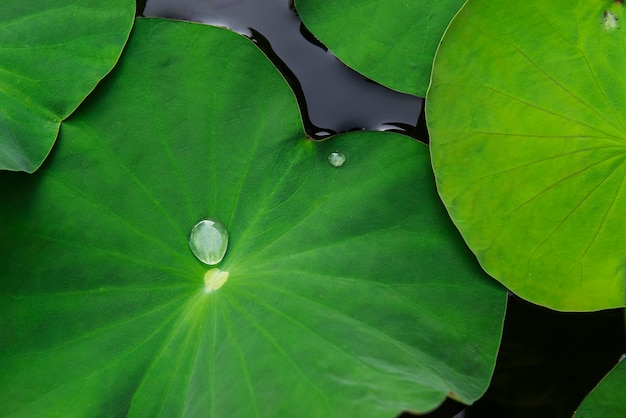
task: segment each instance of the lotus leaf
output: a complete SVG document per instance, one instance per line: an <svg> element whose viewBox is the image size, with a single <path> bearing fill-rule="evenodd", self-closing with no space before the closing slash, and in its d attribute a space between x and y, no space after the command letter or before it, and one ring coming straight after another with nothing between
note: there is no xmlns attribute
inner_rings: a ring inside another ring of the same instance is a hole
<svg viewBox="0 0 626 418"><path fill-rule="evenodd" d="M0 169L33 173L41 164L49 153L57 137L61 121L71 114L116 63L127 40L134 21L135 0L78 0L14 1L2 0L0 4L0 98Z"/></svg>
<svg viewBox="0 0 626 418"><path fill-rule="evenodd" d="M587 396L576 412L573 418L606 417L617 417L626 416L626 405L624 401L624 394L626 391L626 362L622 359L605 377L591 393Z"/></svg>
<svg viewBox="0 0 626 418"><path fill-rule="evenodd" d="M431 151L438 188L453 220L487 272L525 299L558 310L585 311L624 306L626 295L626 143L626 81L620 69L626 68L626 33L620 25L626 21L623 2L601 0L500 3L483 0L470 0L450 24L435 60L432 84L428 93L426 115L431 138Z"/></svg>
<svg viewBox="0 0 626 418"><path fill-rule="evenodd" d="M449 220L437 195L426 146L401 135L378 132L346 134L319 144L305 137L295 99L284 79L252 42L226 29L159 19L138 19L121 62L80 109L62 125L59 142L37 176L3 172L0 241L0 402L3 414L22 416L58 416L347 417L390 417L408 408L422 412L436 407L448 394L468 404L481 396L488 385L498 348L506 300L502 286L485 275ZM202 219L218 220L229 233L225 258L210 267L195 258L188 241L191 229ZM338 151L347 156L343 164L329 164L328 155Z"/></svg>
<svg viewBox="0 0 626 418"><path fill-rule="evenodd" d="M420 0L407 1L403 0L332 0L296 0L297 10L306 26L338 57L349 66L370 78L395 90L424 97L429 83L434 55L440 40L449 22L462 5L465 0L442 0L438 1Z"/></svg>

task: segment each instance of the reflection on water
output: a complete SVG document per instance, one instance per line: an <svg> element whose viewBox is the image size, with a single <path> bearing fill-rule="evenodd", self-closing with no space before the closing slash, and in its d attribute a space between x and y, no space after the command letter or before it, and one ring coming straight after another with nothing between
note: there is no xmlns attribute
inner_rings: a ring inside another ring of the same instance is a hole
<svg viewBox="0 0 626 418"><path fill-rule="evenodd" d="M314 138L320 139L337 132L366 129L402 132L426 142L428 137L421 117L423 99L390 90L358 74L341 63L304 27L288 0L148 0L143 11L143 16L172 18L199 22L227 27L251 38L262 49L281 71L296 93L302 111L307 133Z"/></svg>

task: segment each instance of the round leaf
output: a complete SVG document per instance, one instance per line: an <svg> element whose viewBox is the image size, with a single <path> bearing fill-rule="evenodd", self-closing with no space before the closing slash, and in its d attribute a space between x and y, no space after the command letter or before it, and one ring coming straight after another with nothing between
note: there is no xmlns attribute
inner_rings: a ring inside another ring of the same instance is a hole
<svg viewBox="0 0 626 418"><path fill-rule="evenodd" d="M0 109L0 169L33 172L39 167L50 151L56 139L61 121L74 111L77 107L116 63L125 44L134 21L135 1L127 0L77 0L69 2L65 0L48 0L44 1L1 1L0 6Z"/></svg>
<svg viewBox="0 0 626 418"><path fill-rule="evenodd" d="M6 199L0 210L5 227L0 232L0 335L0 402L7 413L22 416L187 416L220 417L331 416L388 417L407 409L433 409L448 394L468 403L478 398L488 386L498 347L506 298L503 288L484 274L447 217L435 189L426 146L395 133L347 133L330 142L316 143L305 137L294 96L278 72L250 41L224 29L182 22L140 18L119 66L77 113L64 123L58 145L37 177L5 172L0 191ZM209 267L195 257L189 245L191 229L202 219L219 220L228 233L228 247L222 261ZM327 157L337 150L347 156L342 166L331 166Z"/></svg>
<svg viewBox="0 0 626 418"><path fill-rule="evenodd" d="M485 269L517 294L533 302L560 310L594 310L624 305L626 292L626 185L624 181L626 174L626 83L620 69L626 67L626 34L623 27L607 27L607 15L626 22L623 4L610 1L566 1L506 3L472 0L462 9L448 29L436 58L432 83L428 95L427 118L432 144L431 150L439 191L454 221Z"/></svg>
<svg viewBox="0 0 626 418"><path fill-rule="evenodd" d="M432 64L437 46L449 22L462 5L465 0L443 0L439 1L417 0L410 1L400 0L367 0L355 2L351 0L296 0L296 6L299 14L306 25L336 56L353 69L382 84L395 90L423 97L426 93L430 78Z"/></svg>
<svg viewBox="0 0 626 418"><path fill-rule="evenodd" d="M624 393L626 393L626 363L623 356L621 361L612 369L598 385L584 400L576 412L573 418L606 417L619 417L626 416L626 402L624 398Z"/></svg>

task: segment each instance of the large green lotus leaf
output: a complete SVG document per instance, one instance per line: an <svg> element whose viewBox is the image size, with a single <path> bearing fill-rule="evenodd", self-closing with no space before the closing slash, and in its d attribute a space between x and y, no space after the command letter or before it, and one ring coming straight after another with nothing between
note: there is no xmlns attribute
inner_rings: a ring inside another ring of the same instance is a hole
<svg viewBox="0 0 626 418"><path fill-rule="evenodd" d="M32 173L39 167L49 153L56 139L61 121L74 111L77 107L116 63L126 42L134 20L135 0L71 0L21 1L0 0L0 170L12 170Z"/></svg>
<svg viewBox="0 0 626 418"><path fill-rule="evenodd" d="M626 416L626 400L624 396L626 392L626 361L621 360L605 377L599 384L584 400L577 410L574 418L613 417L622 417Z"/></svg>
<svg viewBox="0 0 626 418"><path fill-rule="evenodd" d="M626 112L626 81L621 69L626 67L626 34L624 6L610 0L499 2L470 0L449 27L436 58L426 113L432 144L431 152L439 191L454 221L486 271L523 298L559 310L594 310L624 305L626 294Z"/></svg>
<svg viewBox="0 0 626 418"><path fill-rule="evenodd" d="M63 123L58 145L36 177L6 172L1 179L0 286L0 400L3 415L34 416L347 417L390 417L405 409L428 410L449 395L468 403L478 398L488 385L498 347L505 305L504 288L484 274L454 228L436 194L426 146L395 133L348 133L330 142L316 143L305 137L294 96L283 78L249 40L221 28L156 19L139 19L119 66L77 113ZM192 253L187 240L195 223L206 217L220 220L231 234L225 258L215 267L204 266ZM348 158L341 168L330 166L327 156L338 149ZM220 288L207 272L215 268L228 278Z"/></svg>
<svg viewBox="0 0 626 418"><path fill-rule="evenodd" d="M409 0L296 0L296 6L299 14L306 25L336 56L353 69L386 86L399 91L424 97L430 80L432 64L438 44L448 24L465 0Z"/></svg>

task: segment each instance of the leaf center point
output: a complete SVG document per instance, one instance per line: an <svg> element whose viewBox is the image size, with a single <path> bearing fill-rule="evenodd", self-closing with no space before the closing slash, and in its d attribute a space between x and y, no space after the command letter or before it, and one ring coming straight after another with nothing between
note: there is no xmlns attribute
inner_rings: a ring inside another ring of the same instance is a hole
<svg viewBox="0 0 626 418"><path fill-rule="evenodd" d="M227 280L230 272L220 270L219 268L214 268L207 271L204 276L205 292L210 293L215 291L222 287Z"/></svg>

